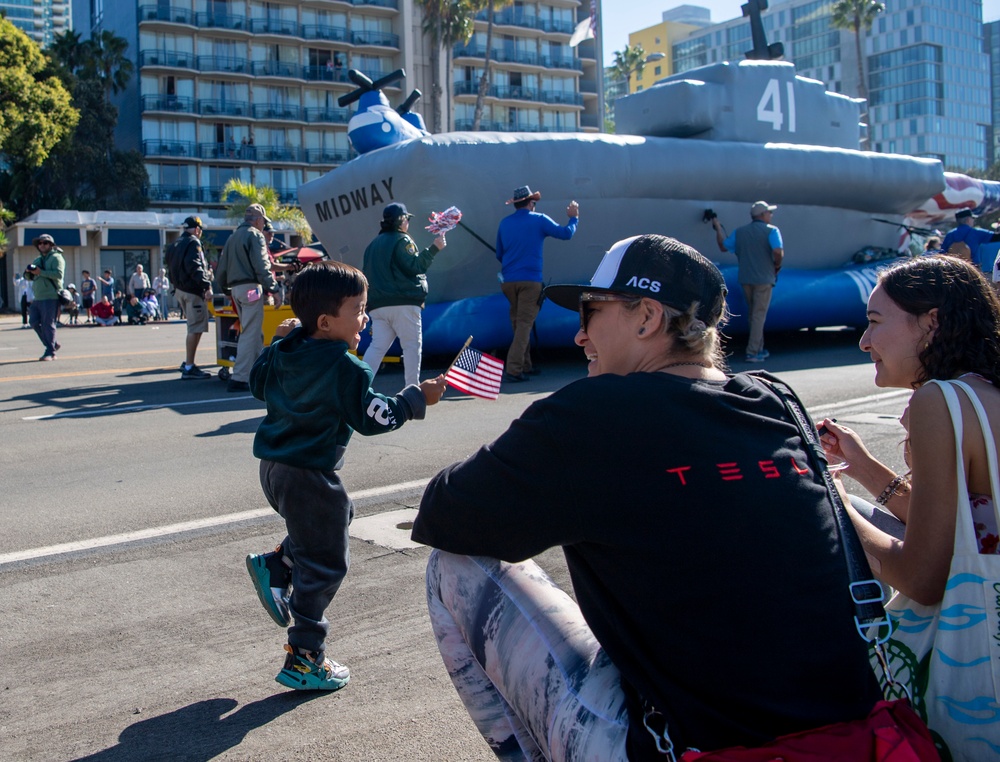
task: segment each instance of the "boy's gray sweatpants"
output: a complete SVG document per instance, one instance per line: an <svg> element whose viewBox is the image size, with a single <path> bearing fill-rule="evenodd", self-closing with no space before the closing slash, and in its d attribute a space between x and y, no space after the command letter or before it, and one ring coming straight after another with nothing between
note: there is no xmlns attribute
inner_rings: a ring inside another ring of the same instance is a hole
<svg viewBox="0 0 1000 762"><path fill-rule="evenodd" d="M285 520L287 536L282 543L284 554L292 560L292 593L289 606L294 623L288 630L288 641L291 646L315 652L324 652L329 625L325 612L338 590L349 568L349 528L354 512L353 504L335 471L323 471L299 468L263 459L260 464L260 479L264 494L270 504Z"/></svg>

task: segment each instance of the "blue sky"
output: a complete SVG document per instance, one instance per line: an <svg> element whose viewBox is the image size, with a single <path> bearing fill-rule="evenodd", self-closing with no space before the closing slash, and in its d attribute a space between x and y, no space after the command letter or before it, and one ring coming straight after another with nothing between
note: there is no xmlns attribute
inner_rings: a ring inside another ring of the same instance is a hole
<svg viewBox="0 0 1000 762"><path fill-rule="evenodd" d="M629 33L657 24L661 21L663 11L685 3L710 8L713 22L720 22L741 16L741 6L746 0L601 0L604 20L603 41L606 64L612 64L614 51L622 49L627 44ZM983 0L983 22L1000 20L1000 0ZM778 2L772 0L770 4L773 9ZM891 8L893 0L887 0Z"/></svg>

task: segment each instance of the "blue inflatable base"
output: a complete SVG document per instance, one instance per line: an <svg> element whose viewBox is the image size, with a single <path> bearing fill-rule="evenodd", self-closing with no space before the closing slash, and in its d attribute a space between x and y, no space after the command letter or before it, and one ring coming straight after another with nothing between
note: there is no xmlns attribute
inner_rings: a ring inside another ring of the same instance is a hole
<svg viewBox="0 0 1000 762"><path fill-rule="evenodd" d="M866 310L868 297L876 284L878 271L899 260L892 259L861 265L852 264L835 270L809 270L783 269L774 290L766 324L767 330L785 331L828 326L863 326L867 323ZM472 346L484 350L508 346L512 338L508 301L500 292L490 295L427 305L423 315L423 353L432 355L457 353L469 336L473 336ZM536 320L537 345L544 347L572 347L579 327L578 314L545 301ZM746 333L748 329L747 308L735 267L723 267L722 271L729 289L728 304L731 316L725 328L727 335ZM362 353L370 341L370 335L364 334L360 349Z"/></svg>

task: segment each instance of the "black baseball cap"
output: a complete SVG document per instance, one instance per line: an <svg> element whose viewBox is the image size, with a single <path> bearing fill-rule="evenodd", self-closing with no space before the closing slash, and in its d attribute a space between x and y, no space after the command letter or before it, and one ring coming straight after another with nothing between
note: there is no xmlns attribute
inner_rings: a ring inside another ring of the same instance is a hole
<svg viewBox="0 0 1000 762"><path fill-rule="evenodd" d="M199 216L189 216L184 220L183 225L184 229L203 228L203 224Z"/></svg>
<svg viewBox="0 0 1000 762"><path fill-rule="evenodd" d="M604 256L589 284L559 284L545 288L545 296L559 306L575 311L579 308L581 293L613 293L653 299L682 312L687 311L696 301L699 305L695 316L710 326L716 324L723 314L727 289L724 278L718 268L695 249L672 238L661 235L641 235L616 242Z"/></svg>
<svg viewBox="0 0 1000 762"><path fill-rule="evenodd" d="M966 208L956 213L955 217L958 221L958 219L970 218L974 216L973 210Z"/></svg>
<svg viewBox="0 0 1000 762"><path fill-rule="evenodd" d="M387 205L383 211L383 219L389 221L404 217L411 218L415 215L408 213L406 205L405 204L393 202Z"/></svg>

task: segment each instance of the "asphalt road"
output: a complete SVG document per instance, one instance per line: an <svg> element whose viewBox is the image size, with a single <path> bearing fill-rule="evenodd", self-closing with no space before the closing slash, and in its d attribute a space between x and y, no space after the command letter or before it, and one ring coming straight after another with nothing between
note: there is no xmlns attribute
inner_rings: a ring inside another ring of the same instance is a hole
<svg viewBox="0 0 1000 762"><path fill-rule="evenodd" d="M453 391L421 421L379 438L353 438L342 477L357 503L350 573L328 614L333 624L328 652L353 670L351 684L334 695L305 695L287 691L272 681L282 662L284 634L262 611L246 576L244 556L271 548L282 536L282 524L263 499L250 446L264 406L245 394L229 394L218 380L180 382L177 367L183 356L184 324L61 328L62 349L55 363L38 363L41 346L32 332L8 317L0 321L0 753L0 760L397 760L494 760L459 705L434 645L424 604L423 573L428 550L409 543L407 527L427 478L498 435L531 402L586 373L577 353L543 353L543 376L510 388L494 403L460 396ZM855 332L821 331L768 337L773 357L766 367L792 383L816 417L833 416L859 430L875 453L900 469L902 429L895 423L908 395L874 388L868 358L857 350ZM396 367L382 372L375 385L390 393L402 385L402 372ZM552 550L540 559L558 581L567 581L560 552ZM215 363L214 333L203 338L198 362L209 369ZM425 358L425 375L448 362L442 358Z"/></svg>

